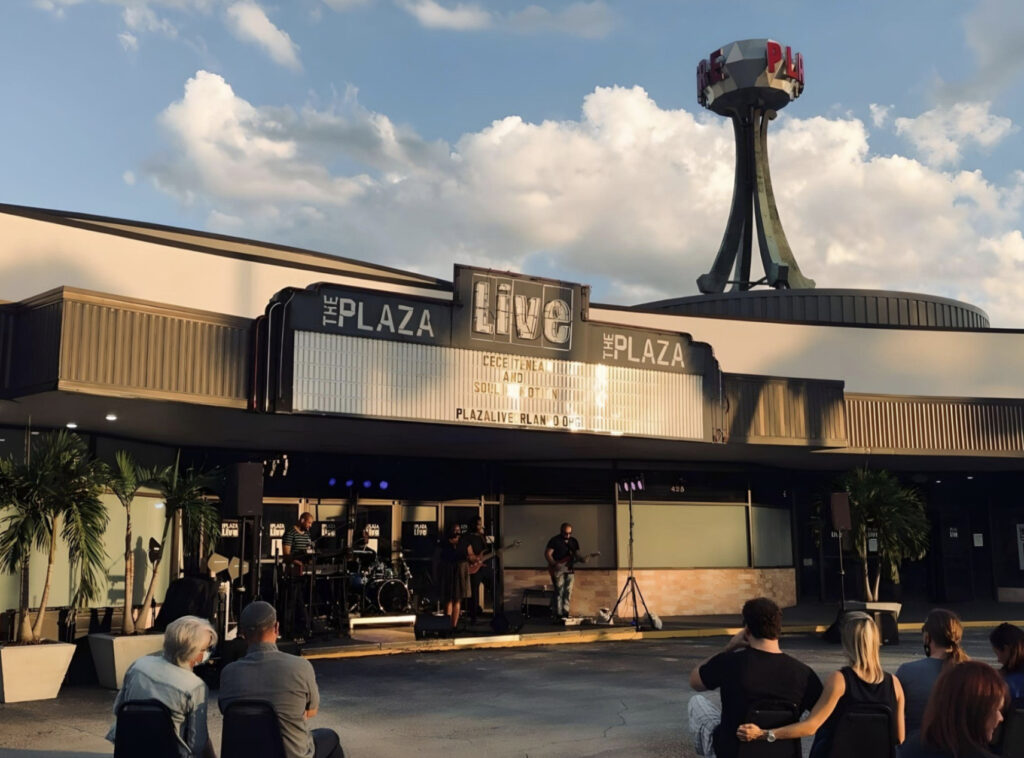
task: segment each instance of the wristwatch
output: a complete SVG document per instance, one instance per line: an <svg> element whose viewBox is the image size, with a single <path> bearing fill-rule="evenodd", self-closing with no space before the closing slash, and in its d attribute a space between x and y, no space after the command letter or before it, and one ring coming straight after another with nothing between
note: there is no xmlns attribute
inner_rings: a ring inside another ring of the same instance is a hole
<svg viewBox="0 0 1024 758"><path fill-rule="evenodd" d="M766 733L766 742L772 743L776 741L776 736L773 730L769 729Z"/></svg>

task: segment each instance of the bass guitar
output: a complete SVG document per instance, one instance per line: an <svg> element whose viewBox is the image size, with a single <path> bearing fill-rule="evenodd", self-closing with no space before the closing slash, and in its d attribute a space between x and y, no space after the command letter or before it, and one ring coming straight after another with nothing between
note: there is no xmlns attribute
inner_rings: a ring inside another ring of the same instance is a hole
<svg viewBox="0 0 1024 758"><path fill-rule="evenodd" d="M549 574L554 584L557 576L568 571L569 562L585 562L589 560L600 556L601 552L593 552L579 558L576 554L572 553L559 560L556 560L553 565L548 565Z"/></svg>
<svg viewBox="0 0 1024 758"><path fill-rule="evenodd" d="M484 553L469 564L468 570L470 575L477 573L485 562L492 559L508 550L516 548L521 545L521 540L517 539L511 544L499 549Z"/></svg>

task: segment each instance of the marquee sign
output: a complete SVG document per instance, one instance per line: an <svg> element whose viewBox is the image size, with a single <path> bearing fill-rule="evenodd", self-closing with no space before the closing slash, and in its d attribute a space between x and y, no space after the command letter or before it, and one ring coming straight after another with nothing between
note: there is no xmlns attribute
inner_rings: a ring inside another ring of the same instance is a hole
<svg viewBox="0 0 1024 758"><path fill-rule="evenodd" d="M281 380L269 389L273 410L445 423L687 439L708 439L704 391L717 386L718 367L709 347L684 334L656 332L593 322L588 319L589 289L582 285L457 265L452 303L331 284L277 293L264 318L270 328L264 376Z"/></svg>

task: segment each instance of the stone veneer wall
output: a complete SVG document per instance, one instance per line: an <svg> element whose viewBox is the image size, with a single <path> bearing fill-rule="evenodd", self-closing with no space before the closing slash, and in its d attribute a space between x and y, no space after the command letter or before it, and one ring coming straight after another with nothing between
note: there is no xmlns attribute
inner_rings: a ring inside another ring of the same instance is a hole
<svg viewBox="0 0 1024 758"><path fill-rule="evenodd" d="M744 601L753 597L764 596L772 598L783 608L796 605L795 569L791 568L729 568L725 569L681 569L635 570L634 575L649 609L658 616L718 614L739 614ZM576 572L572 603L572 615L596 616L600 608L612 608L628 576L627 570L583 569ZM551 579L546 570L510 569L504 573L506 609L515 610L519 608L523 590L531 588L551 588ZM633 614L625 599L618 609L619 618Z"/></svg>

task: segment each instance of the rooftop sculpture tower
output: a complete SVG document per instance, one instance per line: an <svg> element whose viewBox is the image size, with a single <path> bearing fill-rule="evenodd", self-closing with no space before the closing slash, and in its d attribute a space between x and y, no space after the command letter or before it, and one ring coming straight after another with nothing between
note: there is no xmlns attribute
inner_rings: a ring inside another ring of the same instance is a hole
<svg viewBox="0 0 1024 758"><path fill-rule="evenodd" d="M780 109L799 96L804 88L804 69L802 56L770 39L750 39L731 43L716 51L697 67L697 91L699 104L733 120L736 148L736 162L732 205L723 239L711 270L696 281L703 294L722 293L728 283L735 290L745 290L762 283L775 288L813 289L815 282L802 274L783 231L772 190L767 153L767 126ZM750 275L753 229L751 216L756 224L758 245L765 272L763 280L751 281ZM729 271L734 267L733 279L729 280Z"/></svg>

